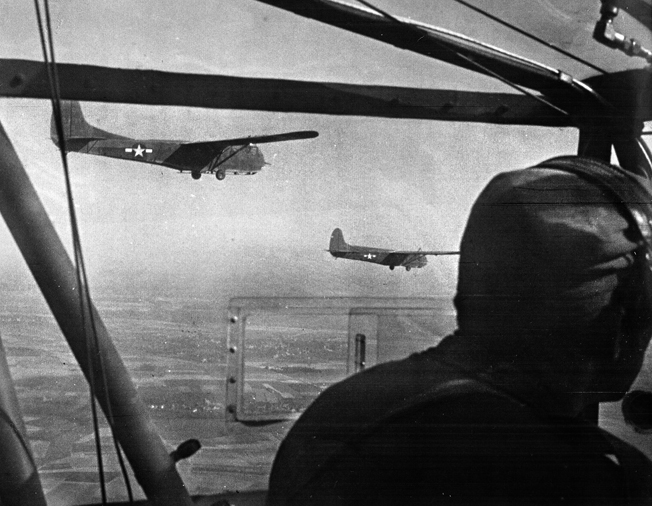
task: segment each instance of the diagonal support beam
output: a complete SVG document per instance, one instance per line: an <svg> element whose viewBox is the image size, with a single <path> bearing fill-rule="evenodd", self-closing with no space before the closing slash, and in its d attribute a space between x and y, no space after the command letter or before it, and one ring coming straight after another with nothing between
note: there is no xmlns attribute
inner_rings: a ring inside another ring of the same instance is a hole
<svg viewBox="0 0 652 506"><path fill-rule="evenodd" d="M88 381L92 377L97 388L96 397L105 414L112 412L113 418L107 417L144 493L155 506L190 506L192 502L170 456L138 395L126 367L111 340L107 330L95 308L90 308L94 315L97 341L96 356L89 357L83 317L76 288L77 282L74 267L12 145L1 124L0 127L0 211L82 370Z"/></svg>

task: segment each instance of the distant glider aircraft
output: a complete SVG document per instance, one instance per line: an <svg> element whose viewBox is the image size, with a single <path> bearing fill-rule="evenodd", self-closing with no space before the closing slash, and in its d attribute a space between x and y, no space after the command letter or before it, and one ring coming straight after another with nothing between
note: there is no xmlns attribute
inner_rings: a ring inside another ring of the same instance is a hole
<svg viewBox="0 0 652 506"><path fill-rule="evenodd" d="M194 179L199 179L203 173L214 173L218 180L223 180L227 173L238 175L250 175L255 174L268 164L256 143L267 143L314 138L318 136L317 131L298 131L272 135L258 136L203 142L189 142L166 140L142 140L125 137L102 130L87 123L83 115L79 101L61 101L62 117L66 152L77 152L165 166L183 172L190 172ZM53 116L51 123L51 139L59 147L59 141Z"/></svg>
<svg viewBox="0 0 652 506"><path fill-rule="evenodd" d="M421 268L427 265L427 255L455 255L460 253L455 251L425 251L391 250L371 247L350 245L346 243L341 229L335 228L331 235L329 249L328 251L336 258L342 258L369 262L388 266L391 271L397 266L405 267L406 271L410 271L413 268Z"/></svg>

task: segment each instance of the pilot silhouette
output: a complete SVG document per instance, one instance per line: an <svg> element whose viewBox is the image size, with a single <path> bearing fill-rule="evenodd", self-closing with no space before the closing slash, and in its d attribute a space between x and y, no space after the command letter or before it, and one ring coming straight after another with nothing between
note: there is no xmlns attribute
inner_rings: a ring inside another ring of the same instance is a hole
<svg viewBox="0 0 652 506"><path fill-rule="evenodd" d="M621 400L639 373L652 331L650 244L651 195L647 182L597 160L561 156L533 168L500 174L491 181L474 204L462 239L457 294L458 329L435 347L401 360L378 365L330 387L311 405L292 428L277 453L270 479L268 505L559 504L651 504L652 464L643 453L587 420L586 414L597 402Z"/></svg>

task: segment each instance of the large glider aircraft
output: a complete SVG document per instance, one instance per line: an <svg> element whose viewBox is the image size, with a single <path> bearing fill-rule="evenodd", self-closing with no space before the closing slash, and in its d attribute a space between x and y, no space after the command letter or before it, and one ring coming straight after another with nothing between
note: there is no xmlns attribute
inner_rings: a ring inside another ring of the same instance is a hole
<svg viewBox="0 0 652 506"><path fill-rule="evenodd" d="M142 140L129 138L102 130L91 125L85 119L78 101L62 101L61 109L66 151L90 154L164 166L183 172L190 172L194 179L199 179L203 173L214 173L218 180L223 180L227 173L237 175L253 175L260 171L267 163L256 143L267 143L314 138L318 136L317 131L298 131L279 134L203 142L188 142L165 140ZM54 115L51 122L51 137L54 143L59 146Z"/></svg>
<svg viewBox="0 0 652 506"><path fill-rule="evenodd" d="M387 266L392 270L398 266L405 267L406 271L410 271L413 268L421 268L427 266L427 255L455 255L460 253L455 251L434 251L412 250L391 250L372 247L351 245L346 242L341 229L335 228L332 232L328 251L336 258L342 258L369 262Z"/></svg>

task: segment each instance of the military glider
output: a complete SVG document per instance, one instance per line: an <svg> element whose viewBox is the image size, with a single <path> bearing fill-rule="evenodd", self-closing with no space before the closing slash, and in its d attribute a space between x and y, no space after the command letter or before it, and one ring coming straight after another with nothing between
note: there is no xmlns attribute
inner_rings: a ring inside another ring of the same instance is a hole
<svg viewBox="0 0 652 506"><path fill-rule="evenodd" d="M190 172L194 179L199 179L203 173L214 173L218 180L223 180L227 173L237 175L253 175L260 171L267 163L256 143L267 143L314 138L318 136L317 131L298 131L272 135L258 136L203 142L189 142L166 140L140 140L122 136L102 130L91 125L85 119L78 101L62 101L61 108L66 151L90 154L164 166L183 172ZM59 147L59 141L53 116L51 123L51 139Z"/></svg>
<svg viewBox="0 0 652 506"><path fill-rule="evenodd" d="M410 271L413 268L421 268L427 265L427 255L455 255L460 253L455 251L427 251L419 250L415 251L403 250L391 250L372 247L350 245L346 243L341 229L335 228L332 232L328 251L336 258L342 258L369 262L388 266L391 271L397 266L405 267L406 271Z"/></svg>

